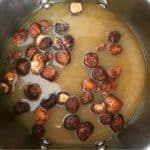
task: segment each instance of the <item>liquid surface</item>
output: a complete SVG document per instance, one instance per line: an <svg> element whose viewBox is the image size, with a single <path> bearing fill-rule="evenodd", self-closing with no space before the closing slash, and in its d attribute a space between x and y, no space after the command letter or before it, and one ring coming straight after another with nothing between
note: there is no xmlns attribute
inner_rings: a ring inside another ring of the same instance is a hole
<svg viewBox="0 0 150 150"><path fill-rule="evenodd" d="M19 100L24 98L22 96L23 92L23 88L25 84L33 82L38 82L42 88L43 92L42 97L47 98L50 93L57 92L64 90L71 94L75 95L79 97L82 93L81 86L81 82L85 79L89 77L90 70L86 69L82 64L83 57L86 52L91 52L95 51L99 58L99 63L106 69L112 66L120 66L122 70L122 74L117 81L118 83L118 88L113 94L120 98L123 102L123 106L120 112L124 117L127 123L132 117L137 110L141 102L144 92L145 85L146 71L144 59L141 48L136 38L130 30L118 17L111 13L107 10L97 7L93 4L87 4L84 6L84 10L82 14L78 16L71 16L68 12L66 4L58 4L47 10L42 10L34 14L23 26L28 27L33 21L42 19L44 18L52 20L54 23L58 21L64 21L68 23L70 27L69 33L75 38L75 46L72 52L72 59L71 64L61 70L61 73L56 83L47 83L48 81L44 81L38 77L31 74L23 78L19 78L15 86L15 91L6 98L10 100L9 101L8 105L10 108ZM112 130L107 126L99 123L97 115L89 111L89 105L81 105L79 110L77 113L80 117L82 121L89 121L93 123L95 127L95 129L93 133L87 141L81 142L77 137L74 131L69 131L63 128L62 123L64 117L67 113L63 106L56 106L49 110L49 119L46 125L46 132L45 136L54 144L61 145L93 145L96 140L101 140L106 139L114 134ZM123 48L123 52L117 56L113 56L109 54L107 50L101 53L94 50L97 45L102 42L107 43L109 33L115 30L119 31L122 35L120 43ZM31 128L34 123L34 117L32 112L29 112L18 117L17 119L21 121L30 132ZM103 96L98 93L95 97L95 101L103 101ZM32 111L37 106L40 100L36 104L32 104ZM9 49L15 48L14 46L10 44Z"/></svg>

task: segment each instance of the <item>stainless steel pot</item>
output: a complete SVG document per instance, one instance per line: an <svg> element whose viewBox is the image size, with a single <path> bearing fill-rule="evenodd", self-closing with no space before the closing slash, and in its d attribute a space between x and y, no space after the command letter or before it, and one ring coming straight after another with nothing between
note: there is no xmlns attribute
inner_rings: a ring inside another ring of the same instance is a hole
<svg viewBox="0 0 150 150"><path fill-rule="evenodd" d="M142 110L137 120L131 125L118 135L107 142L108 148L123 148L146 149L150 148L150 96L149 92L150 88L149 78L150 74L150 29L150 0L134 0L130 1L118 0L110 0L108 5L108 9L109 9L117 14L127 21L133 28L135 32L139 35L140 39L143 44L145 52L145 57L147 65L148 71L147 90L144 98L145 102ZM15 29L17 24L23 19L23 20L30 14L36 10L40 7L38 0L0 0L0 52L1 50L0 56L0 60L3 61L5 55L5 51L4 47L3 47L7 38ZM39 142L35 141L28 136L22 138L22 133L28 132L26 128L19 122L14 117L11 112L7 107L7 102L0 100L0 148L40 148ZM96 3L99 0L90 0ZM51 2L57 2L60 0L53 0ZM5 66L1 66L1 70L2 68ZM132 90L131 93L132 95Z"/></svg>

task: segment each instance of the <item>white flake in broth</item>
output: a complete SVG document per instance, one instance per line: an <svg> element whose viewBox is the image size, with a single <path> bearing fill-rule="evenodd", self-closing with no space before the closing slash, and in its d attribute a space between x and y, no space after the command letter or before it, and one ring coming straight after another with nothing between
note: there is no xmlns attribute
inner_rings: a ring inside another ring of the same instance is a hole
<svg viewBox="0 0 150 150"><path fill-rule="evenodd" d="M29 103L31 108L30 110L33 111L38 107L40 103L43 99L47 99L50 95L50 94L55 93L57 94L58 93L62 90L61 89L60 85L54 82L51 82L44 79L39 76L31 74L28 75L24 77L21 77L21 79L23 79L25 84L38 83L42 90L42 92L38 100L36 101L31 101L27 99L22 99L22 101L25 101Z"/></svg>

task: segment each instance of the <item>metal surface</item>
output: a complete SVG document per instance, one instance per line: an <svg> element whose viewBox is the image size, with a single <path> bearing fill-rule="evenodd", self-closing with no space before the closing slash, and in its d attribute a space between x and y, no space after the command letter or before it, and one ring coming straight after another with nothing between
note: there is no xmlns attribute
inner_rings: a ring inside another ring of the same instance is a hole
<svg viewBox="0 0 150 150"><path fill-rule="evenodd" d="M143 44L145 52L146 62L148 66L148 77L150 77L150 30L149 25L150 27L150 0L134 0L130 1L120 0L110 0L109 3L108 8L114 12L119 15L129 23L139 35ZM142 149L146 149L150 148L150 108L149 110L150 102L150 86L149 79L147 80L148 86L147 91L145 97L145 101L140 117L136 121L117 136L108 141L107 144L109 148L127 148ZM39 6L36 0L0 0L0 50L1 54L0 57L0 61L3 61L4 51L3 45L5 44L5 39L15 30L16 26L22 19L26 17L38 8ZM0 148L37 148L41 147L38 145L39 141L34 140L29 136L22 138L20 133L24 133L28 132L26 128L19 122L7 107L7 103L4 101L0 101ZM132 95L132 90L131 93Z"/></svg>

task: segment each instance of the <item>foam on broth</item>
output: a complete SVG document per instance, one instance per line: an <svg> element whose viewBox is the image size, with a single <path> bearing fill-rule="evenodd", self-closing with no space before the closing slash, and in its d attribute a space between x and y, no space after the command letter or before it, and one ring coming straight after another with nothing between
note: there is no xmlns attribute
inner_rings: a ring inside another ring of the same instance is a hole
<svg viewBox="0 0 150 150"><path fill-rule="evenodd" d="M90 3L85 5L85 8L82 14L78 16L71 16L68 12L66 4L58 4L53 6L48 10L41 10L36 13L32 16L25 22L24 26L27 27L35 20L39 20L45 18L51 19L54 23L58 21L64 21L68 23L70 27L69 33L75 38L75 46L72 52L72 59L71 64L64 68L60 70L60 74L58 79L56 82L60 85L62 90L66 90L71 94L78 96L82 93L81 87L81 83L84 79L89 77L90 70L86 69L82 64L83 57L86 52L95 51L99 58L99 63L106 69L111 66L121 66L122 70L122 74L117 81L118 83L118 87L114 94L122 100L123 106L120 112L122 113L124 117L126 122L128 122L137 110L141 103L145 88L146 70L144 59L141 48L136 38L129 28L116 16L107 10L100 8L95 5ZM69 131L63 128L62 123L63 118L67 113L63 106L56 106L49 110L49 119L46 125L46 131L45 135L53 144L62 145L93 145L96 140L102 140L110 137L113 133L109 126L103 125L99 123L97 115L89 111L89 105L81 105L79 110L77 113L80 117L82 121L89 121L93 123L95 127L95 129L92 135L87 141L81 142L77 137L74 131ZM94 50L97 45L102 42L107 42L108 37L109 33L114 30L119 31L122 35L120 43L123 47L123 51L120 55L116 56L111 56L106 50L101 53ZM18 95L17 99L9 95L12 100L10 106L12 107L17 100L21 98L22 92L20 92L25 83L29 83L28 82L27 78L19 78L19 80L16 84L14 95ZM30 130L34 122L33 112L29 112L18 117L26 126ZM95 101L99 100L103 100L103 96L99 94L95 94ZM41 87L44 87L46 85L41 83ZM47 83L46 87L51 91Z"/></svg>

